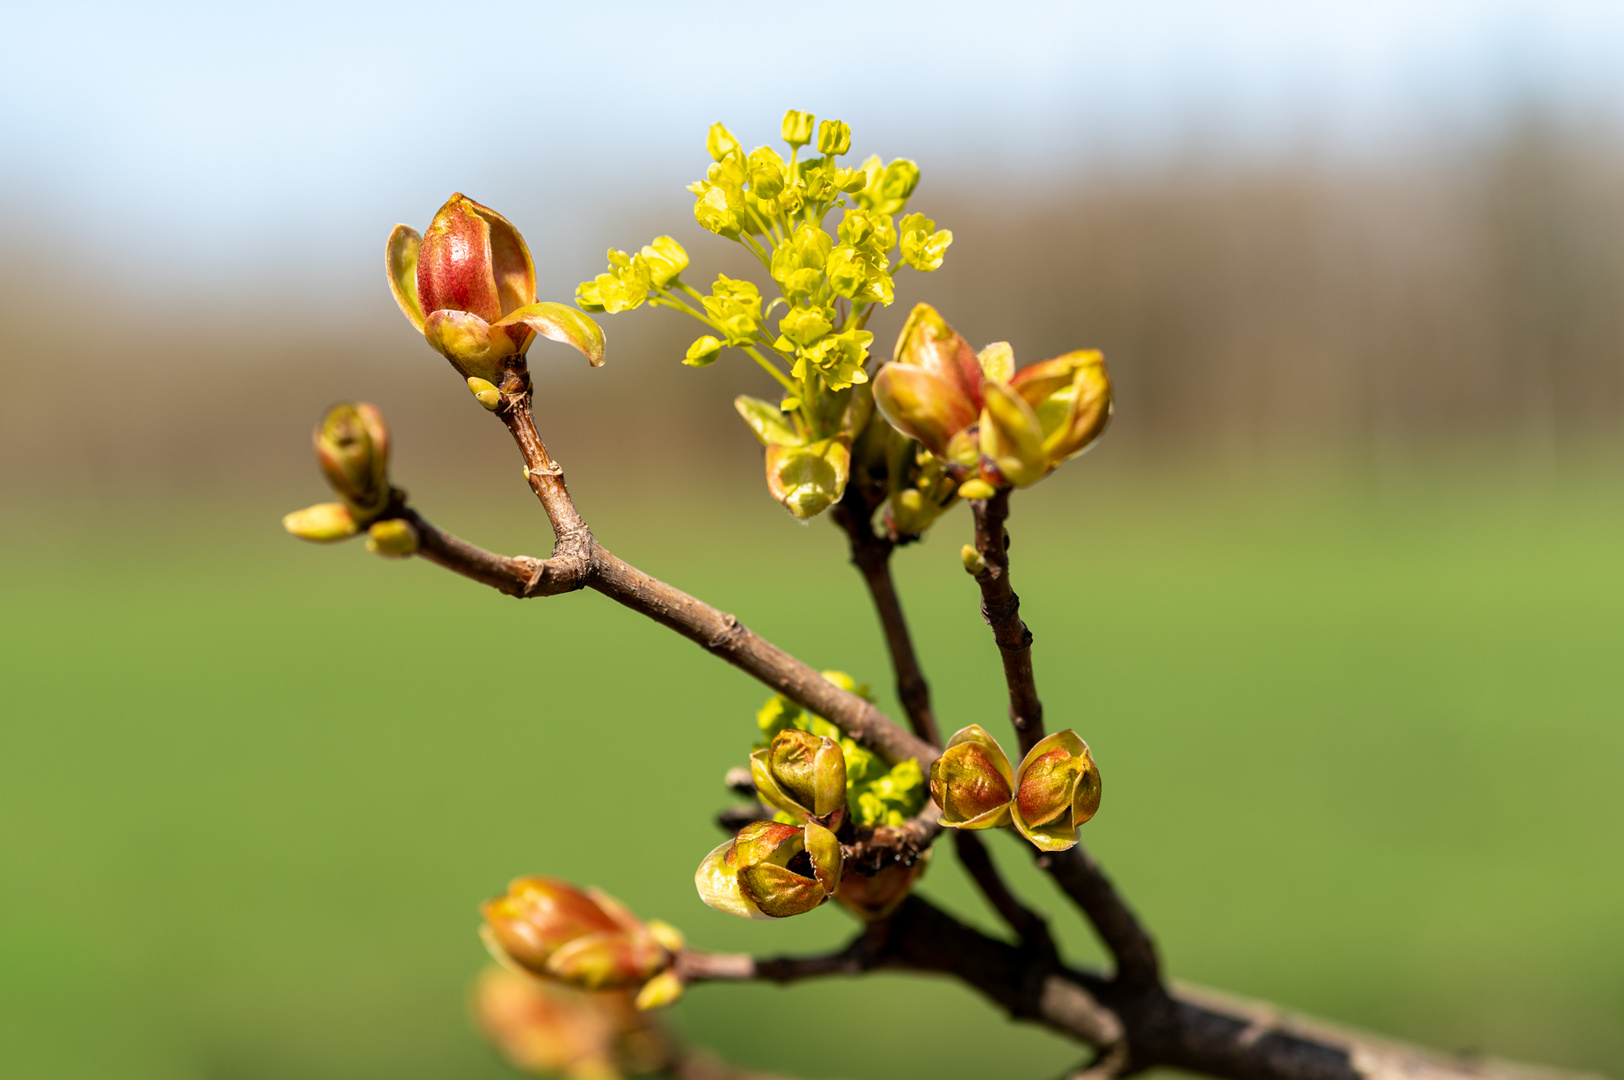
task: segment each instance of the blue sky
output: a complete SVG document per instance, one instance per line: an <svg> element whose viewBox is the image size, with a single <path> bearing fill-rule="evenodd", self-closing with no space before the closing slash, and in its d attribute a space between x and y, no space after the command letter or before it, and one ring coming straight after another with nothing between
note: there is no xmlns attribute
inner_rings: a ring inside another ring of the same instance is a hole
<svg viewBox="0 0 1624 1080"><path fill-rule="evenodd" d="M0 180L10 237L48 232L98 238L111 257L151 259L208 272L246 242L274 260L307 253L313 240L334 260L399 219L422 223L452 189L462 189L528 223L544 214L562 230L600 225L623 200L646 205L652 191L685 206L680 186L703 169L702 131L723 117L749 145L770 140L787 105L851 121L858 151L918 158L927 174L1054 176L1092 161L1132 159L1191 147L1245 156L1305 143L1344 154L1483 129L1508 102L1530 97L1577 111L1624 107L1624 3L1538 2L1189 3L1170 0L1070 3L983 3L462 5L302 3L17 5L7 16L6 60L0 67Z"/></svg>

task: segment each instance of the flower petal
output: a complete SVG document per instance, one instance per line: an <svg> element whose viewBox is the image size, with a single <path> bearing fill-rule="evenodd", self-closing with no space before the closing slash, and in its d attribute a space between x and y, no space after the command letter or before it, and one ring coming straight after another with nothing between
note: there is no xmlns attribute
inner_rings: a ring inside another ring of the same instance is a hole
<svg viewBox="0 0 1624 1080"><path fill-rule="evenodd" d="M605 361L605 335L595 321L577 309L556 302L538 302L525 305L508 314L494 325L505 328L524 327L551 340L572 346L585 355L592 367L602 366Z"/></svg>
<svg viewBox="0 0 1624 1080"><path fill-rule="evenodd" d="M425 316L418 298L417 267L423 238L415 229L403 224L396 224L389 237L386 248L386 268L391 290L401 310L420 333L424 329Z"/></svg>

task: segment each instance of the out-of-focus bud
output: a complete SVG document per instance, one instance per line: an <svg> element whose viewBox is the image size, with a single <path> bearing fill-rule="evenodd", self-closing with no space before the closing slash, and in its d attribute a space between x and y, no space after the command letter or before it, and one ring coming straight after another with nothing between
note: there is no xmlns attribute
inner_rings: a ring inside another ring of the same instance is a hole
<svg viewBox="0 0 1624 1080"><path fill-rule="evenodd" d="M961 547L961 560L967 573L976 576L985 571L986 565L984 558L973 545L966 544Z"/></svg>
<svg viewBox="0 0 1624 1080"><path fill-rule="evenodd" d="M849 125L840 121L825 120L818 125L817 148L820 153L832 157L846 154L850 148L851 131Z"/></svg>
<svg viewBox="0 0 1624 1080"><path fill-rule="evenodd" d="M984 378L1006 383L1010 382L1015 372L1015 360L1012 346L1007 342L995 342L986 346L977 353L977 360L983 371Z"/></svg>
<svg viewBox="0 0 1624 1080"><path fill-rule="evenodd" d="M597 890L579 890L566 883L543 877L522 877L511 882L507 894L482 904L482 935L496 957L538 975L556 978L581 988L595 990L640 985L670 966L670 955L642 923L616 901Z"/></svg>
<svg viewBox="0 0 1624 1080"><path fill-rule="evenodd" d="M491 967L480 974L473 996L473 1008L479 1027L514 1068L522 1072L563 1076L568 1080L605 1080L660 1071L672 1057L670 1042L652 1018L635 1009L630 992L587 993L552 982L544 982L501 967Z"/></svg>
<svg viewBox="0 0 1624 1080"><path fill-rule="evenodd" d="M1043 435L1043 450L1052 467L1090 448L1103 432L1112 413L1112 387L1102 354L1096 350L1081 350L1033 365L1015 374L1009 384L1034 411Z"/></svg>
<svg viewBox="0 0 1624 1080"><path fill-rule="evenodd" d="M389 440L387 427L377 409L366 403L355 405L342 403L332 406L311 434L316 455L330 486L351 508L357 520L364 523L383 510L389 501L388 464Z"/></svg>
<svg viewBox="0 0 1624 1080"><path fill-rule="evenodd" d="M1101 779L1086 743L1069 729L1049 735L1034 745L1017 770L1015 782L1016 794L1011 808L1014 827L1041 851L1059 851L1071 848L1077 843L1076 830L1096 813L1101 797Z"/></svg>
<svg viewBox="0 0 1624 1080"><path fill-rule="evenodd" d="M391 289L404 314L437 351L445 355L465 378L476 376L498 384L505 368L519 365L536 334L573 346L586 355L594 367L604 363L604 339L601 329L581 311L560 304L536 301L534 267L526 243L516 228L498 213L457 193L438 211L426 234L398 224L389 237L385 262Z"/></svg>
<svg viewBox="0 0 1624 1080"><path fill-rule="evenodd" d="M918 879L923 876L929 862L931 852L928 848L911 867L892 862L871 876L850 871L843 877L835 895L835 900L866 922L882 919L892 914L907 896Z"/></svg>
<svg viewBox="0 0 1624 1080"><path fill-rule="evenodd" d="M357 534L359 526L349 508L344 503L321 503L287 514L282 520L283 527L294 536L314 542L332 542L346 539Z"/></svg>
<svg viewBox="0 0 1624 1080"><path fill-rule="evenodd" d="M776 822L757 822L743 828L734 839L715 848L701 864L694 879L701 898L708 906L737 916L754 919L783 918L805 913L826 902L840 882L844 862L839 843L832 832L812 821L800 827Z"/></svg>
<svg viewBox="0 0 1624 1080"><path fill-rule="evenodd" d="M865 178L865 186L854 194L860 206L886 214L894 214L901 210L915 189L919 180L919 170L914 162L904 159L897 159L882 168L879 157L875 156L864 161L862 168Z"/></svg>
<svg viewBox="0 0 1624 1080"><path fill-rule="evenodd" d="M971 347L927 304L916 305L898 338L892 361L881 367L874 380L875 404L896 429L916 439L938 457L949 457L949 443L955 435L971 427L983 407L982 370Z"/></svg>
<svg viewBox="0 0 1624 1080"><path fill-rule="evenodd" d="M839 435L803 446L769 445L765 457L767 483L772 496L800 521L809 520L839 500L849 478L850 461L849 436Z"/></svg>
<svg viewBox="0 0 1624 1080"><path fill-rule="evenodd" d="M648 1011L666 1008L676 1003L682 996L685 988L682 980L675 970L666 970L648 981L638 992L634 1000L635 1008L641 1011Z"/></svg>
<svg viewBox="0 0 1624 1080"><path fill-rule="evenodd" d="M686 351L683 361L686 366L704 367L714 363L723 347L723 342L711 335L704 335L694 341Z"/></svg>
<svg viewBox="0 0 1624 1080"><path fill-rule="evenodd" d="M896 442L889 471L890 494L885 519L887 531L893 540L920 535L955 501L958 484L946 462L899 432L892 432Z"/></svg>
<svg viewBox="0 0 1624 1080"><path fill-rule="evenodd" d="M714 161L721 162L727 157L741 149L741 144L722 123L717 122L710 127L707 137L707 150Z"/></svg>
<svg viewBox="0 0 1624 1080"><path fill-rule="evenodd" d="M398 558L412 555L418 550L419 538L410 523L401 519L389 519L373 523L369 528L365 547L369 552L387 557Z"/></svg>
<svg viewBox="0 0 1624 1080"><path fill-rule="evenodd" d="M952 243L952 232L947 230L936 230L934 220L926 218L923 214L916 213L905 216L899 224L901 254L907 265L923 272L930 272L939 268L942 264L946 248Z"/></svg>
<svg viewBox="0 0 1624 1080"><path fill-rule="evenodd" d="M983 385L984 407L980 418L979 433L984 475L991 480L1018 487L1031 485L1048 473L1052 467L1044 451L1043 434L1035 413L1021 396L1002 383L987 380Z"/></svg>
<svg viewBox="0 0 1624 1080"><path fill-rule="evenodd" d="M930 789L933 800L942 811L943 826L976 830L1005 826L1010 822L1012 793L1015 789L1015 781L1007 757L995 739L978 725L970 725L956 733L949 742L941 757L931 764Z"/></svg>
<svg viewBox="0 0 1624 1080"><path fill-rule="evenodd" d="M784 116L781 127L782 139L791 146L797 148L811 142L815 119L813 113L790 110Z"/></svg>
<svg viewBox="0 0 1624 1080"><path fill-rule="evenodd" d="M845 761L839 744L833 739L790 727L777 734L765 749L754 751L751 756L752 777L762 801L801 822L815 819L827 828L838 829L845 815L847 790Z"/></svg>
<svg viewBox="0 0 1624 1080"><path fill-rule="evenodd" d="M993 497L998 490L985 480L979 477L973 477L960 485L958 489L958 496L968 500L987 499Z"/></svg>

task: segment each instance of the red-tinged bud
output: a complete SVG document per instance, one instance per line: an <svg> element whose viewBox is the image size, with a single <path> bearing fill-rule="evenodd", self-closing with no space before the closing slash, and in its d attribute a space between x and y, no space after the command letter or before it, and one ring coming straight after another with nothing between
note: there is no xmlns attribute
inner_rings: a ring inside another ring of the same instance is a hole
<svg viewBox="0 0 1624 1080"><path fill-rule="evenodd" d="M985 377L980 362L966 340L949 325L932 306L920 302L912 311L898 337L891 362L921 368L944 380L970 402L972 411L979 411L981 404L980 387Z"/></svg>
<svg viewBox="0 0 1624 1080"><path fill-rule="evenodd" d="M1036 744L1026 756L1016 773L1016 793L1012 808L1013 823L1022 834L1040 850L1057 851L1069 849L1077 843L1076 829L1091 818L1098 809L1101 796L1100 775L1086 743L1069 729L1048 736Z"/></svg>
<svg viewBox="0 0 1624 1080"><path fill-rule="evenodd" d="M405 316L467 378L480 378L499 385L504 368L522 369L522 357L537 334L568 344L583 352L595 367L603 362L603 334L594 322L575 308L536 300L534 266L524 238L506 218L458 193L441 208L424 236L405 225L397 225L387 241L386 266L391 289Z"/></svg>
<svg viewBox="0 0 1624 1080"><path fill-rule="evenodd" d="M313 431L312 437L316 455L329 484L353 511L358 522L364 524L383 511L390 499L388 476L389 433L381 413L372 405L340 403L333 406Z"/></svg>
<svg viewBox="0 0 1624 1080"><path fill-rule="evenodd" d="M670 962L670 954L650 935L638 929L591 934L573 939L555 950L546 961L546 974L581 989L592 990L624 988L641 985L666 969Z"/></svg>
<svg viewBox="0 0 1624 1080"><path fill-rule="evenodd" d="M873 393L876 406L888 422L899 431L917 440L934 454L945 457L951 439L975 422L977 415L973 402L947 381L923 368L891 362L883 366L873 379Z"/></svg>
<svg viewBox="0 0 1624 1080"><path fill-rule="evenodd" d="M800 827L774 822L757 822L743 828L734 839L715 848L696 871L696 888L706 905L742 917L755 919L782 918L802 914L824 903L838 886L844 865L841 848L833 833L812 821Z"/></svg>
<svg viewBox="0 0 1624 1080"><path fill-rule="evenodd" d="M553 982L544 982L497 966L482 972L474 990L473 1009L479 1027L514 1068L527 1073L562 1075L570 1080L600 1080L659 1071L672 1058L669 1040L652 1018L635 1009L630 992L587 993Z"/></svg>
<svg viewBox="0 0 1624 1080"><path fill-rule="evenodd" d="M931 851L927 850L911 867L892 862L873 875L850 872L844 876L835 895L836 901L867 922L889 917L906 898L917 880L922 877L928 865Z"/></svg>
<svg viewBox="0 0 1624 1080"><path fill-rule="evenodd" d="M929 785L933 800L942 811L943 826L976 830L1005 826L1009 823L1012 794L1015 789L1015 780L1007 757L995 738L977 725L970 725L956 733L949 741L943 755L931 764Z"/></svg>
<svg viewBox="0 0 1624 1080"><path fill-rule="evenodd" d="M751 756L752 776L761 799L774 808L788 814L798 822L815 819L829 829L838 829L846 810L846 765L839 744L832 739L789 727L778 733L766 749L755 751Z"/></svg>
<svg viewBox="0 0 1624 1080"><path fill-rule="evenodd" d="M546 973L546 960L560 947L583 936L629 929L617 917L623 910L617 905L608 909L593 896L559 880L529 875L511 881L506 895L486 902L481 909L487 928L504 953L523 967L538 974Z"/></svg>

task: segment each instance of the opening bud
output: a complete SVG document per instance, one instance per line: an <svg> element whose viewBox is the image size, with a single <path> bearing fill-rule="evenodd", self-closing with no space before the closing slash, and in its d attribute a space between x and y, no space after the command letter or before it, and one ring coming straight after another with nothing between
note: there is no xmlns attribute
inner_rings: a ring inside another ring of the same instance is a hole
<svg viewBox="0 0 1624 1080"><path fill-rule="evenodd" d="M782 137L786 143L795 148L805 145L811 141L815 118L812 113L790 110L784 116L781 127Z"/></svg>
<svg viewBox="0 0 1624 1080"><path fill-rule="evenodd" d="M741 149L741 144L722 123L717 122L710 127L707 137L707 151L714 161L721 162L727 157Z"/></svg>
<svg viewBox="0 0 1624 1080"><path fill-rule="evenodd" d="M734 839L714 849L701 864L694 879L701 898L708 906L742 917L756 919L792 917L810 911L825 902L838 886L844 865L840 844L831 831L812 821L800 827L774 822L755 822L741 830Z"/></svg>
<svg viewBox="0 0 1624 1080"><path fill-rule="evenodd" d="M1007 757L996 739L978 725L970 725L957 732L949 741L941 757L931 764L930 791L933 800L942 811L943 826L976 830L1006 826L1010 822L1012 794L1016 786Z"/></svg>
<svg viewBox="0 0 1624 1080"><path fill-rule="evenodd" d="M755 751L751 756L752 777L762 801L802 823L814 819L830 829L838 829L846 810L847 784L846 766L840 746L834 739L795 728L788 728L775 735L766 749Z"/></svg>
<svg viewBox="0 0 1624 1080"><path fill-rule="evenodd" d="M1047 736L1036 744L1026 756L1016 773L1016 795L1011 808L1014 826L1035 846L1044 851L1064 851L1077 844L1076 829L1091 818L1098 809L1101 796L1101 779L1086 743L1070 729Z"/></svg>
<svg viewBox="0 0 1624 1080"><path fill-rule="evenodd" d="M1104 431L1112 412L1112 387L1102 354L1096 350L1080 350L1023 369L1010 380L1010 385L1031 408L1036 416L1043 436L1043 450L1052 467L1089 449Z"/></svg>
<svg viewBox="0 0 1624 1080"><path fill-rule="evenodd" d="M321 503L287 514L282 520L283 527L294 536L314 542L334 542L354 536L359 530L359 526L348 507L341 503Z"/></svg>
<svg viewBox="0 0 1624 1080"><path fill-rule="evenodd" d="M1052 466L1044 450L1043 434L1035 413L1022 397L1003 383L988 380L983 384L984 406L980 419L979 434L981 455L991 462L1002 482L1017 487L1030 485L1048 474Z"/></svg>

